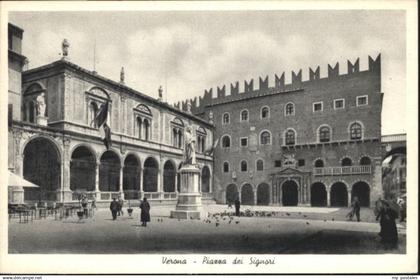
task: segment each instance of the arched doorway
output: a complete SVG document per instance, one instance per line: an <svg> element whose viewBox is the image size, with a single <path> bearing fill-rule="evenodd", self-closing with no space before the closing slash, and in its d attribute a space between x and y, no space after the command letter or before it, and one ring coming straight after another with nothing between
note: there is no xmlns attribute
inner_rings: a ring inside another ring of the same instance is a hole
<svg viewBox="0 0 420 280"><path fill-rule="evenodd" d="M238 195L239 195L237 186L235 184L231 184L227 186L226 191L226 203L229 204L229 202L233 204L234 202L238 197Z"/></svg>
<svg viewBox="0 0 420 280"><path fill-rule="evenodd" d="M202 170L201 187L201 192L205 193L209 193L210 191L210 171L208 167L206 166L204 166Z"/></svg>
<svg viewBox="0 0 420 280"><path fill-rule="evenodd" d="M326 188L324 184L319 182L315 182L317 183L312 184L311 189L311 206L317 206L322 207L327 206L327 195Z"/></svg>
<svg viewBox="0 0 420 280"><path fill-rule="evenodd" d="M163 188L164 192L175 192L175 184L176 172L175 167L172 163L170 160L166 161L164 165L163 178Z"/></svg>
<svg viewBox="0 0 420 280"><path fill-rule="evenodd" d="M336 182L331 186L330 197L331 202L331 206L340 207L347 207L348 205L348 195L347 188L345 184L341 182Z"/></svg>
<svg viewBox="0 0 420 280"><path fill-rule="evenodd" d="M143 191L146 192L157 192L157 186L158 174L159 170L157 161L153 158L149 157L150 158L147 158L144 164L143 175Z"/></svg>
<svg viewBox="0 0 420 280"><path fill-rule="evenodd" d="M297 206L298 202L298 186L296 182L292 180L288 180L283 183L282 188L282 202L283 206Z"/></svg>
<svg viewBox="0 0 420 280"><path fill-rule="evenodd" d="M120 171L121 167L120 160L118 156L115 152L108 150L102 154L100 161L99 176L99 190L106 192L115 192L119 191Z"/></svg>
<svg viewBox="0 0 420 280"><path fill-rule="evenodd" d="M242 186L241 193L241 204L244 205L254 205L254 194L252 186L250 184L246 184Z"/></svg>
<svg viewBox="0 0 420 280"><path fill-rule="evenodd" d="M124 159L123 178L123 183L124 199L139 199L140 183L140 164L138 159L134 155L130 154Z"/></svg>
<svg viewBox="0 0 420 280"><path fill-rule="evenodd" d="M73 191L77 191L81 192L88 191L95 191L96 162L96 159L93 153L85 146L78 146L73 152L71 156L70 169L70 189Z"/></svg>
<svg viewBox="0 0 420 280"><path fill-rule="evenodd" d="M24 178L39 186L39 188L25 188L24 193L24 200L57 200L57 193L61 188L61 158L58 149L52 141L42 137L38 137L30 141L25 147L24 151L23 174Z"/></svg>
<svg viewBox="0 0 420 280"><path fill-rule="evenodd" d="M360 202L360 205L365 207L369 207L370 205L370 188L368 184L364 182L361 181L356 183L352 186L352 193L351 191L352 200L353 202L354 197L357 196Z"/></svg>
<svg viewBox="0 0 420 280"><path fill-rule="evenodd" d="M270 202L269 185L265 183L262 183L258 186L257 191L257 205L269 205Z"/></svg>

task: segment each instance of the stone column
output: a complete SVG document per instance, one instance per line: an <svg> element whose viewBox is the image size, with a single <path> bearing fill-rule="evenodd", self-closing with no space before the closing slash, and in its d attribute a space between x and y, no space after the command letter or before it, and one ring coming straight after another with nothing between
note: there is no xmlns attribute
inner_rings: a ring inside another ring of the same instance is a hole
<svg viewBox="0 0 420 280"><path fill-rule="evenodd" d="M62 184L61 191L62 192L58 191L58 198L57 200L61 202L67 202L72 201L72 192L70 189L70 157L69 153L70 139L64 137L63 141L63 145L62 166Z"/></svg>
<svg viewBox="0 0 420 280"><path fill-rule="evenodd" d="M351 206L351 201L352 203L351 198L351 191L348 191L348 202L347 206Z"/></svg>
<svg viewBox="0 0 420 280"><path fill-rule="evenodd" d="M143 175L141 165L139 168L139 192L138 196L139 194L139 199L142 199L142 191L143 179Z"/></svg>
<svg viewBox="0 0 420 280"><path fill-rule="evenodd" d="M254 197L254 205L257 205L257 188L255 188L253 189Z"/></svg>
<svg viewBox="0 0 420 280"><path fill-rule="evenodd" d="M330 190L330 188L328 188L326 189L327 193L327 206L330 207L331 205Z"/></svg>
<svg viewBox="0 0 420 280"><path fill-rule="evenodd" d="M159 197L162 198L163 198L163 169L164 171L163 161L164 160L160 159L159 170L158 169L157 184L157 193L159 193Z"/></svg>
<svg viewBox="0 0 420 280"><path fill-rule="evenodd" d="M121 164L120 172L119 181L119 191L118 189L119 194L124 201L123 183L123 176L124 164Z"/></svg>
<svg viewBox="0 0 420 280"><path fill-rule="evenodd" d="M100 178L99 175L100 160L98 160L96 161L95 172L95 194L97 202L99 199L100 201L100 197L99 182L100 181L99 178Z"/></svg>

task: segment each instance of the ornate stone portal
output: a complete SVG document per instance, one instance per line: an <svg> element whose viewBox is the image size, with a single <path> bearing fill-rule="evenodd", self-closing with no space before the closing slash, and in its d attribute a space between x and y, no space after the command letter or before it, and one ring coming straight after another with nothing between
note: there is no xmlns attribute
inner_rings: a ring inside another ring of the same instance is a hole
<svg viewBox="0 0 420 280"><path fill-rule="evenodd" d="M200 170L195 163L195 137L187 137L190 135L186 135L185 144L185 159L183 165L179 171L180 175L180 192L178 195L178 200L175 211L171 211L171 218L186 219L200 219L202 212L201 194L199 188L201 174ZM187 134L191 132L189 127L187 129Z"/></svg>

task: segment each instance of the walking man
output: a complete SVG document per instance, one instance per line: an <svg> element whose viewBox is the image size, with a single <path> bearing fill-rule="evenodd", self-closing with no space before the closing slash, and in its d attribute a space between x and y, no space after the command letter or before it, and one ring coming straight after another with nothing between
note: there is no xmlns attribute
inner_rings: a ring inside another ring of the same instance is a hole
<svg viewBox="0 0 420 280"><path fill-rule="evenodd" d="M353 208L353 214L356 215L357 221L360 222L360 204L359 200L357 196L355 196L352 204Z"/></svg>
<svg viewBox="0 0 420 280"><path fill-rule="evenodd" d="M122 210L123 206L123 202L124 203L122 198L120 197L119 196L118 203L118 216L123 215L123 208Z"/></svg>
<svg viewBox="0 0 420 280"><path fill-rule="evenodd" d="M240 197L236 197L235 202L235 214L236 216L240 216L240 203L241 205L239 198Z"/></svg>
<svg viewBox="0 0 420 280"><path fill-rule="evenodd" d="M144 197L143 200L140 205L141 213L141 222L142 222L141 226L147 226L147 222L150 222L150 205L148 202L146 197Z"/></svg>
<svg viewBox="0 0 420 280"><path fill-rule="evenodd" d="M116 202L116 198L113 198L113 200L110 205L110 209L112 214L113 220L116 220L117 218L117 214L119 207L119 205L117 201Z"/></svg>

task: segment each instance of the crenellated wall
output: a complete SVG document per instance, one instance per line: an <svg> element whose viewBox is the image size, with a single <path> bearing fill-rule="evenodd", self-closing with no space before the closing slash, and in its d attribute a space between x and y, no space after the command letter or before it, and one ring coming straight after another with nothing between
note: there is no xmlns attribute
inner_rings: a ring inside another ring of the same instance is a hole
<svg viewBox="0 0 420 280"><path fill-rule="evenodd" d="M328 73L327 77L321 78L319 65L315 69L309 68L309 80L302 81L302 69L291 72L291 84L285 84L285 71L279 77L276 73L274 76L274 85L270 86L269 77L259 77L259 85L258 89L254 88L254 78L248 81L244 81L242 92L238 81L234 82L230 84L230 91L228 95L226 85L218 86L214 92L212 88L204 90L203 96L193 98L175 103L174 106L182 110L186 110L188 100L192 105L191 112L197 115L203 114L206 106L219 104L267 95L279 94L298 90L304 87L311 87L311 84L336 82L334 81L345 79L350 79L361 74L367 74L380 75L381 71L381 56L380 54L374 59L368 55L368 69L360 72L359 61L358 57L353 64L350 60L347 60L347 73L340 75L338 61L334 66L328 65Z"/></svg>

